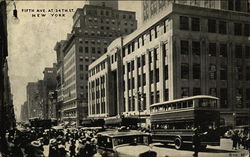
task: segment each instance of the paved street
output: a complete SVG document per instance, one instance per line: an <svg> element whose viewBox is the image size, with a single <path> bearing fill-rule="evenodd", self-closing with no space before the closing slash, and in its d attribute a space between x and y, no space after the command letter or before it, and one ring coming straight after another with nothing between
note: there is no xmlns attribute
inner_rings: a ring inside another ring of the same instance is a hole
<svg viewBox="0 0 250 157"><path fill-rule="evenodd" d="M221 139L221 146L208 146L206 152L201 152L199 153L199 157L246 157L246 154L248 154L246 150L242 149L235 151L236 150L232 150L232 143L231 139ZM192 150L176 150L173 145L164 146L163 144L157 143L158 144L154 144L153 150L157 152L158 157L163 157L167 156L172 157L187 157L192 156L193 153Z"/></svg>
<svg viewBox="0 0 250 157"><path fill-rule="evenodd" d="M249 153L245 150L244 149L234 150L231 149L232 145L232 141L229 139L221 139L221 146L208 146L207 150L205 152L201 152L199 153L199 157L249 157L248 155ZM176 150L174 147L174 145L168 145L166 146L160 143L154 143L153 146L152 150L157 152L157 156L160 157L191 157L193 153L192 150ZM44 152L45 156L48 156L48 151L49 149L47 145L45 146L44 147ZM66 150L68 150L69 146L70 145L66 144ZM75 144L78 145L78 144L79 143Z"/></svg>

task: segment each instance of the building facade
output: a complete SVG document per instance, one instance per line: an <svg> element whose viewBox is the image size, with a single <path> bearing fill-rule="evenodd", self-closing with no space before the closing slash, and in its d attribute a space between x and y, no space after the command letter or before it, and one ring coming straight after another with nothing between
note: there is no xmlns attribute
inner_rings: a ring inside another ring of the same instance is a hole
<svg viewBox="0 0 250 157"><path fill-rule="evenodd" d="M200 95L212 95L220 98L220 106L221 116L225 121L225 125L242 125L247 122L249 118L250 96L250 45L249 41L250 31L250 14L246 13L190 6L172 3L162 11L157 18L152 19L146 23L139 29L126 37L117 39L108 48L108 53L102 56L89 66L89 117L105 117L118 115L135 116L139 114L144 115L149 115L149 108L151 104L167 101L189 96Z"/></svg>
<svg viewBox="0 0 250 157"><path fill-rule="evenodd" d="M142 18L143 22L149 21L151 19L156 17L167 7L172 3L187 5L200 7L207 8L219 9L224 10L228 10L240 12L250 12L250 1L248 0L165 0L153 1L143 0L142 3Z"/></svg>
<svg viewBox="0 0 250 157"><path fill-rule="evenodd" d="M22 122L28 122L29 118L28 117L28 110L27 101L25 101L24 104L21 105L20 120Z"/></svg>
<svg viewBox="0 0 250 157"><path fill-rule="evenodd" d="M28 117L29 119L38 118L42 119L44 116L43 98L43 95L41 95L41 91L43 94L44 89L43 88L43 82L44 81L40 80L37 82L29 82L26 87L27 102L28 110Z"/></svg>
<svg viewBox="0 0 250 157"><path fill-rule="evenodd" d="M134 31L137 27L137 22L135 18L135 12L117 10L118 6L118 1L110 1L103 4L100 0L100 2L90 3L90 5L86 5L82 8L77 9L77 10L73 17L73 26L72 30L64 44L61 44L64 56L63 61L63 104L61 108L63 121L79 125L80 120L87 117L88 97L87 91L88 79L88 65L102 55L107 52L107 48L110 43L116 38L122 35L128 34ZM57 50L59 51L59 46L57 46Z"/></svg>
<svg viewBox="0 0 250 157"><path fill-rule="evenodd" d="M55 89L56 91L57 84L56 75L57 77L56 64L53 64L53 67L46 67L43 72L44 76L43 80L43 84L44 92L43 97L44 119L51 119L57 113L53 113L55 112L55 104L52 102L54 101L51 93L54 93Z"/></svg>
<svg viewBox="0 0 250 157"><path fill-rule="evenodd" d="M65 42L64 40L61 41L56 43L54 49L56 53L57 62L56 65L56 79L57 83L56 92L56 107L57 111L56 116L57 114L56 118L60 123L62 120L62 110L61 108L63 104L63 92L64 76L64 59L63 46Z"/></svg>

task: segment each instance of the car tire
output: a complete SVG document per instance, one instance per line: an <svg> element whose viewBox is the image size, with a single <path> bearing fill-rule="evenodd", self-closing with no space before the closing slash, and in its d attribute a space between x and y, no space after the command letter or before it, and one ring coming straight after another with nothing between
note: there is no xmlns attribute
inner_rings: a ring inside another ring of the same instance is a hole
<svg viewBox="0 0 250 157"><path fill-rule="evenodd" d="M180 137L177 137L174 142L176 150L177 149L178 150L182 149L183 145L183 143Z"/></svg>

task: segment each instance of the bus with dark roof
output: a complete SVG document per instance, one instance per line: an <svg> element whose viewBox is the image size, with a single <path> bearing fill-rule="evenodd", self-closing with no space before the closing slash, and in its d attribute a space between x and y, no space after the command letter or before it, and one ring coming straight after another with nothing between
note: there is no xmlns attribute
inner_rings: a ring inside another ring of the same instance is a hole
<svg viewBox="0 0 250 157"><path fill-rule="evenodd" d="M200 96L195 96L178 99L172 101L168 101L161 103L152 104L150 107L150 112L151 128L152 138L153 142L160 142L166 144L170 143L174 143L176 149L180 149L187 145L192 145L192 137L194 133L194 130L198 130L201 140L201 149L205 149L207 145L220 146L220 136L218 131L220 123L220 113L218 109L219 107L219 99L216 97L205 95L198 95Z"/></svg>

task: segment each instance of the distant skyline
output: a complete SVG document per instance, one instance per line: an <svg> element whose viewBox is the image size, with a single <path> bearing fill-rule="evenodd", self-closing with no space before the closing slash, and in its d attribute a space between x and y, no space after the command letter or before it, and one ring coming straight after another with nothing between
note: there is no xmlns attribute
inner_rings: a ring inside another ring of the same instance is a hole
<svg viewBox="0 0 250 157"><path fill-rule="evenodd" d="M15 1L18 13L19 22L15 21L13 17L13 11L14 7L13 2L9 2L7 7L8 21L8 40L9 54L8 58L9 72L11 84L11 88L13 96L16 118L20 118L20 107L26 100L26 86L28 82L35 82L43 78L43 71L45 67L52 67L54 62L56 64L56 54L54 50L54 47L57 41L66 40L67 34L71 32L73 21L72 17L74 12L65 13L66 17L57 17L47 16L48 14L44 17L31 17L32 13L26 12L22 12L22 9L73 9L82 8L84 4L84 1ZM136 11L136 16L139 24L141 20L141 1L119 1L119 9L123 10Z"/></svg>

